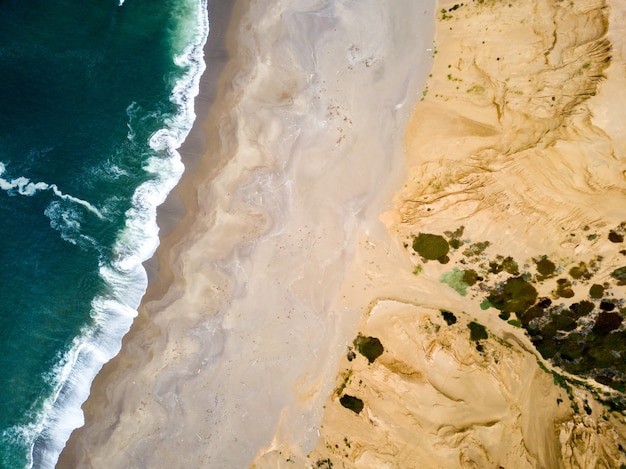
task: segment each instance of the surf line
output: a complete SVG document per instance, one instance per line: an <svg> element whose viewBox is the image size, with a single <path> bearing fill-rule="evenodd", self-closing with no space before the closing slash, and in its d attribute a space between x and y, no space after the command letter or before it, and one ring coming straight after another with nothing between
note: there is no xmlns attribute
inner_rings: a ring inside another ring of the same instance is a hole
<svg viewBox="0 0 626 469"><path fill-rule="evenodd" d="M58 197L75 203L81 205L101 219L105 218L98 209L88 202L68 194L62 193L56 184L50 184L43 182L38 182L34 183L24 176L9 180L0 177L0 189L13 194L16 189L20 195L31 196L40 191L50 190ZM5 164L0 162L0 175L4 174L6 170Z"/></svg>

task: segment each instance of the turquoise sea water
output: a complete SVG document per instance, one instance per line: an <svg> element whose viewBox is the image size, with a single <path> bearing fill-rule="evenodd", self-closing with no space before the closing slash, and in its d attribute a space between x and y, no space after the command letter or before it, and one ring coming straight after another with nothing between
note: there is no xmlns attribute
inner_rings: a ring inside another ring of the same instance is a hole
<svg viewBox="0 0 626 469"><path fill-rule="evenodd" d="M181 145L194 120L193 101L204 65L201 51L209 31L204 0L91 0L0 0L0 265L0 428L0 468L52 467L73 428L82 425L81 403L86 399L91 381L101 365L119 351L121 336L128 330L147 282L141 263L152 254L157 245L156 208L180 177L183 167L176 149Z"/></svg>

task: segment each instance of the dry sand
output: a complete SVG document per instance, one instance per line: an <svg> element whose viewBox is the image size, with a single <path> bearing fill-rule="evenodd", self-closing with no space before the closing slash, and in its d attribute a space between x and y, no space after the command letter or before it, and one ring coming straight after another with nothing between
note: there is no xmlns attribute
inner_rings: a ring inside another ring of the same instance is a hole
<svg viewBox="0 0 626 469"><path fill-rule="evenodd" d="M388 236L377 215L391 208L391 196L404 177L402 134L430 67L434 16L431 2L399 1L264 1L236 2L227 39L232 59L222 73L216 100L205 98L211 109L204 124L205 138L196 135L187 147L188 173L160 215L167 228L155 262L149 266L152 283L119 356L104 367L94 382L90 398L84 406L86 425L73 434L58 467L130 468L135 467L246 467L277 433L303 457L315 446L324 402L333 389L337 363L354 334L362 309L335 302L343 281L356 255L358 240L368 238L371 244L383 245ZM211 34L227 14L211 16ZM200 156L198 144L207 148Z"/></svg>

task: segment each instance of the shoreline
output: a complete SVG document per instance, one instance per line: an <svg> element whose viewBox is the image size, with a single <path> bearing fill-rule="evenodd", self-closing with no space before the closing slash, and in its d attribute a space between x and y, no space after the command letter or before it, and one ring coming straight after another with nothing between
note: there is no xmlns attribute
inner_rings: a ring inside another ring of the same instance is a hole
<svg viewBox="0 0 626 469"><path fill-rule="evenodd" d="M245 7L238 1L227 32L231 61L223 68L216 105L208 100L209 116L200 127L200 106L194 129L181 149L186 168L182 179L158 213L163 237L155 258L146 264L150 283L137 317L117 357L105 365L92 384L92 393L84 406L86 425L73 433L56 467L96 467L106 461L107 467L120 467L152 461L197 464L248 464L258 449L268 443L275 431L293 432L292 438L311 448L315 442L321 402L330 389L335 364L360 312L335 306L338 285L354 254L353 238L359 228L372 241L386 234L377 218L401 176L399 133L409 115L413 92L422 78L414 74L428 47L408 16L423 26L433 12L405 4L386 10L371 2L357 12L341 4L336 11L285 11L285 20L256 2ZM403 62L394 73L385 70L388 55L396 48L416 60ZM357 25L381 21L388 34L370 40ZM379 90L378 104L362 103L357 90ZM276 83L270 79L268 64L278 73ZM252 402L248 389L263 390ZM184 449L184 456L167 447L172 444ZM385 115L369 117L376 105ZM286 131L297 120L297 134ZM310 337L309 330L316 330L321 340ZM356 85L345 98L347 83ZM379 157L393 151L395 160ZM216 19L211 18L210 44ZM310 54L316 54L318 63L309 62ZM399 26L405 35L395 34L394 26ZM416 49L411 51L404 42L409 41ZM269 313L266 321L256 316ZM213 152L211 144L223 145ZM255 367L257 360L267 368Z"/></svg>
<svg viewBox="0 0 626 469"><path fill-rule="evenodd" d="M153 256L143 263L148 279L147 289L138 308L138 313L129 331L123 338L120 352L103 366L92 382L89 397L81 407L85 417L84 426L74 429L59 457L56 467L61 468L79 467L79 461L85 465L90 458L83 449L86 429L101 424L98 418L102 416L102 405L107 403L107 387L130 366L126 351L137 337L155 338L163 334L154 328L145 309L145 303L163 297L173 283L177 264L172 255L185 237L188 229L193 224L199 208L195 187L199 181L210 178L211 171L217 171L219 166L211 168L203 155L211 150L219 156L219 151L214 147L220 143L214 132L207 132L206 127L217 112L212 110L216 102L225 98L218 91L226 87L224 76L228 67L234 67L230 58L234 49L234 33L228 29L240 14L241 2L228 3L217 0L207 0L208 13L214 12L214 18L210 20L210 34L204 49L206 68L200 80L199 94L195 99L195 109L196 119L188 136L179 149L185 168L180 181L168 195L164 203L157 208L157 220L160 242ZM206 143L209 136L214 138L210 145ZM141 349L135 349L141 355ZM164 258L170 258L166 263Z"/></svg>
<svg viewBox="0 0 626 469"><path fill-rule="evenodd" d="M215 19L210 19L210 32L204 52L206 69L201 78L199 94L195 99L196 120L187 138L179 149L185 168L181 180L170 193L165 201L157 210L157 220L160 230L160 243L155 255L144 263L149 279L148 289L141 303L147 302L160 296L160 292L166 291L173 281L173 274L169 269L175 262L163 262L160 258L165 255L186 236L189 227L193 224L199 210L198 194L195 188L204 181L210 180L225 163L228 157L219 148L220 138L215 128L226 104L219 102L225 100L224 95L228 86L228 78L233 72L228 70L235 68L233 56L236 48L236 38L231 25L237 23L237 18L241 16L241 2L220 2L220 0L207 0L208 14ZM209 153L214 156L210 159L205 156Z"/></svg>

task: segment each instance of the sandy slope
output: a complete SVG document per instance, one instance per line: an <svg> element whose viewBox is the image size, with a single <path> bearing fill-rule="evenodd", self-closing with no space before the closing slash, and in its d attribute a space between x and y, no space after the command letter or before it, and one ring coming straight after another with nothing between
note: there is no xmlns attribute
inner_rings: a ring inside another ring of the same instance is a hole
<svg viewBox="0 0 626 469"><path fill-rule="evenodd" d="M404 468L478 467L537 468L619 467L626 463L626 431L624 414L604 406L594 396L620 396L594 380L587 381L599 395L579 384L565 383L561 369L553 376L520 325L524 313L501 319L493 306L480 303L512 276L522 276L564 316L571 315L570 304L588 298L591 283L604 285L606 303L623 317L626 292L610 273L626 263L624 245L619 241L626 218L626 141L622 118L625 105L624 41L625 9L621 3L596 0L573 2L542 0L519 2L488 0L470 3L440 2L437 8L436 58L423 101L416 106L406 133L408 180L395 197L396 209L383 215L396 241L396 249L386 250L363 243L352 275L360 295L346 288L347 302L371 303L357 334L379 340L385 351L370 363L358 349L358 338L341 362L335 391L326 404L317 449L295 465L311 464L315 467ZM419 255L413 244L420 232L445 238L449 251L439 262ZM258 467L290 467L291 449L278 439L262 455ZM597 298L593 313L579 321L577 331L588 331L599 316ZM555 272L540 273L542 256L554 260ZM485 336L471 336L470 322L486 326ZM472 270L480 279L461 283L459 275ZM587 277L570 273L584 261Z"/></svg>

